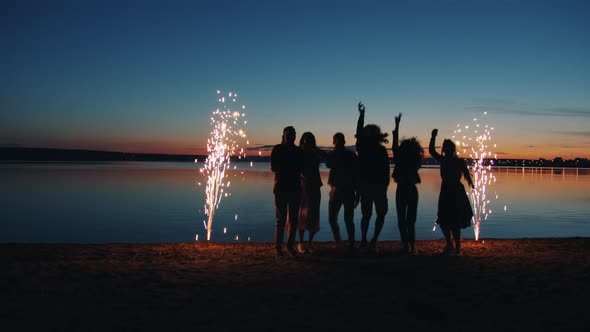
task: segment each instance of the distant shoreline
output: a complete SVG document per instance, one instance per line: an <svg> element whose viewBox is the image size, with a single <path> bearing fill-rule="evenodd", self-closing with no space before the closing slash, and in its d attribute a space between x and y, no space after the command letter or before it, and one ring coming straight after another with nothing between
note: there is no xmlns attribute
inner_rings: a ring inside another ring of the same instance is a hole
<svg viewBox="0 0 590 332"><path fill-rule="evenodd" d="M62 162L74 163L97 162L124 162L128 161L155 162L193 162L196 160L205 160L207 156L203 155L166 154L148 153L137 153L91 150L69 149L37 148L0 147L0 162L23 163L41 163L45 162L49 163ZM554 168L590 168L590 161L586 158L578 158L565 161L562 157L558 157L552 160L540 159L536 160L528 159L490 159L485 162L489 162L493 161L493 167L531 167ZM232 157L232 161L259 162L270 162L270 156L248 156L239 158L237 157ZM439 164L432 158L425 158L423 166L436 166Z"/></svg>

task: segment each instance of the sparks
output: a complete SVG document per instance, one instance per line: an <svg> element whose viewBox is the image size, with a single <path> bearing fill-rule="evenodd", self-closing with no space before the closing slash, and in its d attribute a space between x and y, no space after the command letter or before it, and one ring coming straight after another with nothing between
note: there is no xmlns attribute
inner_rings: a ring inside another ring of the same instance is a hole
<svg viewBox="0 0 590 332"><path fill-rule="evenodd" d="M496 178L492 171L492 166L497 156L490 149L493 127L486 125L482 128L478 122L479 118L474 118L472 126L467 125L463 126L458 123L457 128L464 127L464 133L459 129L454 131L455 136L451 137L457 141L458 151L463 151L473 163L468 167L472 170L474 178L474 188L469 195L474 212L473 220L475 239L479 240L481 221L487 219L492 212L487 206L490 202L487 196L487 192L492 184L496 182ZM492 144L494 149L497 144ZM486 111L483 116L487 115Z"/></svg>
<svg viewBox="0 0 590 332"><path fill-rule="evenodd" d="M218 99L220 106L213 112L210 121L212 129L210 136L207 142L207 148L208 156L205 162L205 166L199 171L205 175L207 182L205 190L206 199L204 212L209 217L206 225L207 233L207 240L211 240L212 225L216 209L217 209L223 196L227 197L231 195L227 190L231 182L225 180L227 176L226 171L230 168L231 157L237 154L241 157L245 157L244 150L240 148L240 141L246 137L246 133L241 127L245 125L245 114L231 109L235 106L226 103L226 98L222 97ZM227 102L235 103L237 94L229 91ZM218 95L222 94L220 90L216 90ZM245 105L240 107L244 109Z"/></svg>

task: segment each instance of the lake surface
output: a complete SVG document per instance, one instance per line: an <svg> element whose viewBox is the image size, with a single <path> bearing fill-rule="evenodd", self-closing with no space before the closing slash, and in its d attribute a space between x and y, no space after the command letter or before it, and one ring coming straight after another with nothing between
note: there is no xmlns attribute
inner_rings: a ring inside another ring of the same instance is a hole
<svg viewBox="0 0 590 332"><path fill-rule="evenodd" d="M28 164L0 163L1 243L132 243L187 242L206 239L206 231L203 223L206 218L203 212L205 180L198 169L202 165L190 163L141 162L111 163L32 163ZM493 171L497 180L488 191L492 213L482 224L480 238L567 237L590 237L590 170L582 169L497 168ZM274 209L272 191L274 174L270 172L268 163L235 163L237 168L229 173L231 195L222 199L214 219L212 242L272 242L274 235ZM425 168L420 171L422 182L418 187L420 196L417 227L417 239L438 239L443 237L438 227L433 232L440 181L439 168ZM396 185L392 182L389 187L389 210L380 240L399 240L394 198ZM322 170L323 180L320 231L316 238L320 241L333 240L327 218L328 191L327 181L328 171ZM360 212L360 207L354 211L358 240L359 234ZM473 227L463 231L463 238L474 238ZM339 222L344 236L345 230L341 212ZM372 235L373 218L368 235Z"/></svg>

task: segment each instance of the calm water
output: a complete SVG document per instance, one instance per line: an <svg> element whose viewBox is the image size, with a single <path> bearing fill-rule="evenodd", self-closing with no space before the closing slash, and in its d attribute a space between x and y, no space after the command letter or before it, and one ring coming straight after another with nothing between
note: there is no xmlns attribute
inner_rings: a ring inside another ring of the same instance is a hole
<svg viewBox="0 0 590 332"><path fill-rule="evenodd" d="M199 166L191 163L93 163L89 164L0 164L0 198L1 204L0 243L17 242L35 243L42 242L95 243L126 242L194 242L196 234L203 241L206 233L203 224L204 187L197 184L205 181L198 171ZM564 237L590 237L590 171L586 169L555 169L507 168L494 170L497 181L491 189L499 197L491 200L492 215L482 225L481 238ZM231 195L222 200L214 221L212 240L218 242L242 241L273 242L274 212L272 190L273 176L266 163L256 164L252 167L244 163L239 163L236 170L231 172ZM439 229L433 231L440 180L438 169L421 169L423 183L419 185L420 198L417 227L417 239L437 239L443 237ZM389 211L381 238L385 240L399 240L394 200L395 184L389 186ZM323 185L322 192L321 231L316 238L321 241L331 240L331 234L327 220L327 201L329 186ZM474 238L473 228L463 231L464 238ZM355 216L357 235L361 209L356 209ZM328 174L325 169L322 174L326 184ZM342 214L339 223L344 234Z"/></svg>

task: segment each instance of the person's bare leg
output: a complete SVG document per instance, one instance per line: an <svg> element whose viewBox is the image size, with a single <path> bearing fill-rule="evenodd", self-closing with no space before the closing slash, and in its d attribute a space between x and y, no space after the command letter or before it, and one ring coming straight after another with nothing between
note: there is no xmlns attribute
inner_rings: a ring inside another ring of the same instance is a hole
<svg viewBox="0 0 590 332"><path fill-rule="evenodd" d="M300 229L299 231L298 229L299 241L297 245L297 249L299 253L304 253L305 251L303 244L304 244L304 232L306 232L302 229Z"/></svg>
<svg viewBox="0 0 590 332"><path fill-rule="evenodd" d="M444 250L444 253L447 254L451 253L453 248L452 240L451 236L451 232L450 228L441 226L441 229L445 238L446 242L446 246Z"/></svg>
<svg viewBox="0 0 590 332"><path fill-rule="evenodd" d="M455 245L455 253L456 255L460 254L460 250L461 244L460 246L461 234L461 229L459 228L452 230L452 234L454 239Z"/></svg>

